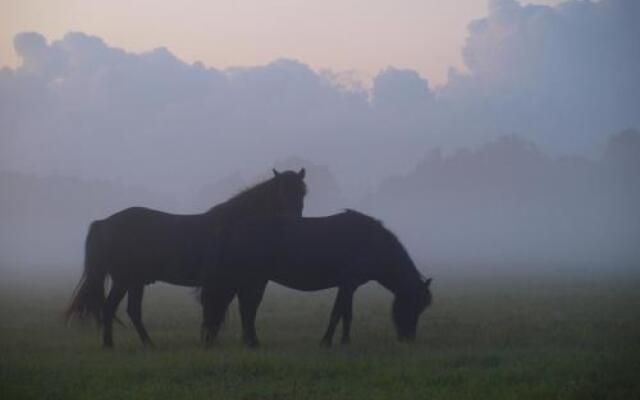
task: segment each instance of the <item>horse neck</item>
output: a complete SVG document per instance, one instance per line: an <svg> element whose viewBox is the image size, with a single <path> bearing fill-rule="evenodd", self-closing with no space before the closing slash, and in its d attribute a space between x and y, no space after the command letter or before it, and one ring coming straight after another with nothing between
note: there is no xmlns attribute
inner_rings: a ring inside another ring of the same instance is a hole
<svg viewBox="0 0 640 400"><path fill-rule="evenodd" d="M263 198L257 199L258 194L243 193L229 200L214 207L207 212L205 214L210 222L216 224L225 224L243 217L250 216L260 216L270 214L270 202ZM251 190L261 190L266 192L265 188L257 188Z"/></svg>
<svg viewBox="0 0 640 400"><path fill-rule="evenodd" d="M378 280L379 283L390 291L396 296L403 294L407 294L408 291L417 291L421 289L421 282L420 274L412 263L408 264L404 263L400 266L390 267L386 273Z"/></svg>

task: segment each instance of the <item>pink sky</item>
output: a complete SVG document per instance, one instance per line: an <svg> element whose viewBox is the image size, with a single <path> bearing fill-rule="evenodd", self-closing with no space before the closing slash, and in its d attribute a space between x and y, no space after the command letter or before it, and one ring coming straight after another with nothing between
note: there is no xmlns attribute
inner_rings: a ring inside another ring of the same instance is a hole
<svg viewBox="0 0 640 400"><path fill-rule="evenodd" d="M317 69L329 68L338 71L355 71L366 80L388 65L416 70L433 84L444 83L449 66L462 67L460 49L466 37L466 26L470 20L485 16L488 0L409 0L391 1L369 0L327 0L314 2L290 0L181 1L127 0L3 0L0 4L0 65L16 66L19 61L13 50L12 38L18 32L31 30L43 33L49 40L61 38L67 31L80 31L101 37L110 45L138 52L164 46L186 62L200 61L209 66L220 68L231 66L263 64L281 57L298 59ZM525 3L556 4L561 0L538 0Z"/></svg>

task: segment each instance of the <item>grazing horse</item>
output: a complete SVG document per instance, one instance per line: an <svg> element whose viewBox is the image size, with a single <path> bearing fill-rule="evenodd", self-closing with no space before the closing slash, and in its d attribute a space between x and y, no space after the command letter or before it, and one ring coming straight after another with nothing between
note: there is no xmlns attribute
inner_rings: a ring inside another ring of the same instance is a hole
<svg viewBox="0 0 640 400"><path fill-rule="evenodd" d="M203 339L207 345L215 340L229 305L236 294L238 298L245 344L251 347L258 345L255 327L255 317L268 280L290 288L305 291L314 291L337 287L338 292L322 344L330 347L336 326L341 318L343 324L342 343L349 343L353 296L357 288L368 281L375 280L394 294L392 315L399 340L412 341L415 337L419 316L431 302L430 279L424 280L405 249L394 234L384 227L380 221L356 211L348 210L342 213L324 217L310 218L272 217L246 219L225 229L215 248L204 261L201 294L203 309Z"/></svg>
<svg viewBox="0 0 640 400"><path fill-rule="evenodd" d="M203 255L219 231L229 224L250 216L284 215L301 217L306 187L304 182L305 170L279 172L274 169L273 177L246 190L202 214L190 215L176 215L139 207L125 209L102 220L94 221L91 225L86 239L84 272L66 314L66 319L76 317L83 319L92 315L103 327L103 346L113 347L112 326L117 306L128 292L128 303L127 312L143 344L153 344L142 322L141 304L145 285L158 281L185 286L198 286ZM104 292L105 280L108 275L113 283L105 300Z"/></svg>

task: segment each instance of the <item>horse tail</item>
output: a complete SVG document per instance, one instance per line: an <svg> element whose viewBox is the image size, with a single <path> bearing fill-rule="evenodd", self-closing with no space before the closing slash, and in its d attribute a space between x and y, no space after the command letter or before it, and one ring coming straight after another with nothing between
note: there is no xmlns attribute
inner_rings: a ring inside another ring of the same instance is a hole
<svg viewBox="0 0 640 400"><path fill-rule="evenodd" d="M76 288L70 304L64 315L67 322L74 317L84 321L87 317L93 317L100 325L102 322L102 310L105 299L105 282L107 274L107 270L103 260L101 260L100 250L103 245L99 221L95 221L91 223L86 239L85 249L84 271Z"/></svg>

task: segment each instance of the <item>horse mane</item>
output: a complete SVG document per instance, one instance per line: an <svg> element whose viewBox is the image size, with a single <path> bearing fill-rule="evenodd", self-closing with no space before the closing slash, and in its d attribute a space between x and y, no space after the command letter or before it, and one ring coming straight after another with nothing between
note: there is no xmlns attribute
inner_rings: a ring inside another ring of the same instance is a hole
<svg viewBox="0 0 640 400"><path fill-rule="evenodd" d="M383 225L383 223L379 220L373 217L358 211L357 211L353 209L347 208L343 210L343 214L346 215L353 217L360 218L374 222L378 224Z"/></svg>
<svg viewBox="0 0 640 400"><path fill-rule="evenodd" d="M406 250L394 232L393 232L386 227L382 221L371 216L355 210L346 208L342 213L345 217L350 218L358 219L371 225L376 227L401 248L402 248L408 257Z"/></svg>
<svg viewBox="0 0 640 400"><path fill-rule="evenodd" d="M221 206L237 204L239 203L243 204L262 201L262 197L265 191L274 189L272 188L277 178L275 176L245 188L241 190L225 202L212 207L209 211L210 212ZM279 176L284 178L296 174L296 172L290 171L279 172ZM307 193L307 187L303 180L302 183L302 194L304 197Z"/></svg>
<svg viewBox="0 0 640 400"><path fill-rule="evenodd" d="M396 234L387 228L382 221L366 214L352 209L346 208L342 214L346 217L359 219L379 228L381 232L384 232L388 239L395 243L400 256L407 261L407 264L412 266L416 273L423 282L427 279L425 277L415 265L408 252L396 235Z"/></svg>
<svg viewBox="0 0 640 400"><path fill-rule="evenodd" d="M218 208L232 204L239 203L247 203L253 201L261 194L268 189L269 189L271 184L273 184L274 179L273 177L261 182L260 182L241 190L236 194L232 197L224 202L216 205L210 208L208 212L211 212Z"/></svg>

